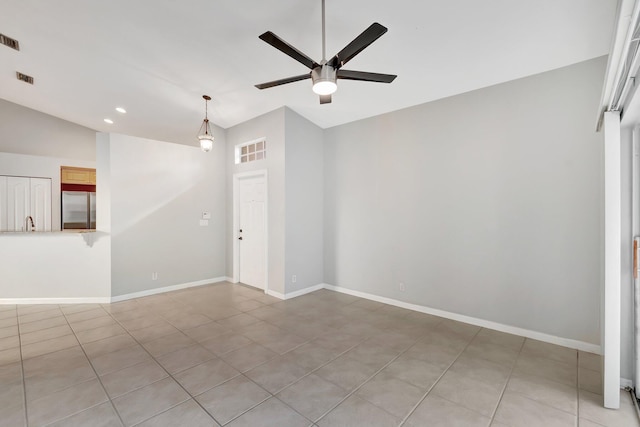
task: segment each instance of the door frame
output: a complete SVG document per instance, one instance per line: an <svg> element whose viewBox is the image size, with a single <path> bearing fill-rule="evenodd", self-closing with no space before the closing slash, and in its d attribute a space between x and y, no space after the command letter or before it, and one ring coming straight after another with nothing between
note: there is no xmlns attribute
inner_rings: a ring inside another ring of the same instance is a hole
<svg viewBox="0 0 640 427"><path fill-rule="evenodd" d="M268 174L266 169L249 171L233 174L233 217L231 234L233 243L232 247L233 253L233 283L239 283L240 251L237 232L240 220L240 201L239 186L241 180L249 178L256 178L260 177L264 178L265 184L265 214L264 218L265 224L265 234L264 257L265 262L264 275L264 292L267 293L269 289L268 273L269 269L268 246L269 241L268 236L269 236L268 193Z"/></svg>
<svg viewBox="0 0 640 427"><path fill-rule="evenodd" d="M632 146L631 150L632 156L631 207L631 243L634 245L640 234L640 128L640 124L634 124L632 132ZM632 367L634 372L632 380L632 384L636 398L640 398L640 342L639 337L640 327L640 313L638 309L640 306L640 276L636 275L640 272L640 267L636 261L633 265L634 270L632 276L632 309L633 325L632 332L633 338ZM633 246L634 254L634 262L636 253Z"/></svg>
<svg viewBox="0 0 640 427"><path fill-rule="evenodd" d="M604 119L604 266L604 287L602 291L602 338L601 345L603 356L603 385L604 407L612 409L619 409L620 403L621 306L621 246L622 242L621 229L621 155L620 116L619 112L604 112Z"/></svg>

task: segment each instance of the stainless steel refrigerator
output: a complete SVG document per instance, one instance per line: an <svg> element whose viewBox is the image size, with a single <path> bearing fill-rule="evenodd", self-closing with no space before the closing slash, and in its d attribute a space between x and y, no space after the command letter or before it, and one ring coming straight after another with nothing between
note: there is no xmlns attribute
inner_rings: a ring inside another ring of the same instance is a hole
<svg viewBox="0 0 640 427"><path fill-rule="evenodd" d="M96 229L96 192L74 191L62 191L62 229Z"/></svg>

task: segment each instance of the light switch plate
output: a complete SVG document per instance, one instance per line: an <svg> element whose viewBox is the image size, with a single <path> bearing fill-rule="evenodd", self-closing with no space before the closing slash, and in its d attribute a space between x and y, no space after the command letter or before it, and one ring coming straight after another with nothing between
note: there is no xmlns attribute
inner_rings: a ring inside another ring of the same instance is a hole
<svg viewBox="0 0 640 427"><path fill-rule="evenodd" d="M202 215L202 219L209 220L207 219L211 219L211 213L209 212L203 212Z"/></svg>

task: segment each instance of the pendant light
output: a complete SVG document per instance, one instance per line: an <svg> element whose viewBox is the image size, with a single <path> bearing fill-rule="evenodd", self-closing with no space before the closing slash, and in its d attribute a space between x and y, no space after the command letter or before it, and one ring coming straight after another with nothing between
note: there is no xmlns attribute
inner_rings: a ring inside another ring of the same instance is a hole
<svg viewBox="0 0 640 427"><path fill-rule="evenodd" d="M211 99L211 97L207 95L203 95L203 99L205 100L205 118L201 126L199 131L198 138L200 142L200 146L203 152L208 152L212 149L213 145L214 138L212 134L208 118L208 108L207 110L208 103Z"/></svg>

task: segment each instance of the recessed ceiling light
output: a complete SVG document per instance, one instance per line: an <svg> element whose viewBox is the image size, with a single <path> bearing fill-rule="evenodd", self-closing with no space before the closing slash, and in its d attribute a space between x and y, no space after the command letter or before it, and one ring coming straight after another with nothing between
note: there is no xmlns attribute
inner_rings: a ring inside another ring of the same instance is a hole
<svg viewBox="0 0 640 427"><path fill-rule="evenodd" d="M109 119L110 118L105 118L104 121L105 122L109 124L113 124L114 123L113 120Z"/></svg>
<svg viewBox="0 0 640 427"><path fill-rule="evenodd" d="M126 111L124 108L120 107L116 107L115 110L120 113L125 115Z"/></svg>

